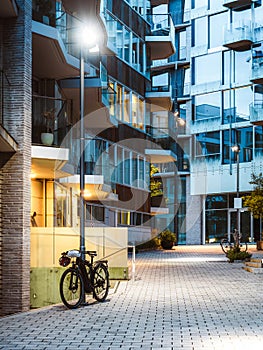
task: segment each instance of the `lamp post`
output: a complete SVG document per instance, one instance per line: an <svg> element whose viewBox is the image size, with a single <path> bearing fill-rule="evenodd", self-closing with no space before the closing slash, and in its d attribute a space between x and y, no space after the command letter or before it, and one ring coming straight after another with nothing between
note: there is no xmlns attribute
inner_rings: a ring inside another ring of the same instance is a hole
<svg viewBox="0 0 263 350"><path fill-rule="evenodd" d="M237 159L237 168L236 187L236 197L234 200L234 206L237 210L237 229L239 236L240 234L240 210L242 207L242 200L243 199L239 198L239 174L240 152L240 146L238 145L236 145L232 147L232 151L236 153Z"/></svg>
<svg viewBox="0 0 263 350"><path fill-rule="evenodd" d="M83 45L81 42L80 53L80 62L79 60L80 68L79 66L80 74L80 245L81 257L85 259L85 249L86 251L85 244L85 200L84 196L85 184L84 158L85 140L84 114L84 62L83 49Z"/></svg>
<svg viewBox="0 0 263 350"><path fill-rule="evenodd" d="M95 46L96 38L95 31L90 28L84 26L81 31L80 54L79 64L80 84L80 247L81 257L85 260L85 250L86 252L85 243L85 189L85 171L84 167L85 149L85 135L84 112L85 105L84 102L84 91L85 93L84 78L85 73L84 64L84 47L90 49Z"/></svg>

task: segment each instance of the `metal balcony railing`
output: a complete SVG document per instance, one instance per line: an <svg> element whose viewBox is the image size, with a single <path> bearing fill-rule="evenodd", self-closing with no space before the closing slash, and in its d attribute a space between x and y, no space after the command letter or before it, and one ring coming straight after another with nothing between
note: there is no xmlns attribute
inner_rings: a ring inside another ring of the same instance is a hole
<svg viewBox="0 0 263 350"><path fill-rule="evenodd" d="M258 124L262 124L263 122L263 101L255 101L249 105L250 113L250 122L253 123Z"/></svg>

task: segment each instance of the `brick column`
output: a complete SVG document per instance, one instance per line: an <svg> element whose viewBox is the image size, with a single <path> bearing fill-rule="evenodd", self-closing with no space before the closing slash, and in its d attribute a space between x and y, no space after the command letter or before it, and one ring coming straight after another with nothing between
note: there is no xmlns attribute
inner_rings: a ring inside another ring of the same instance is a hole
<svg viewBox="0 0 263 350"><path fill-rule="evenodd" d="M19 7L19 18L3 20L3 68L10 82L9 88L5 102L5 118L8 122L8 130L18 144L19 148L12 158L2 167L1 214L2 227L1 268L2 274L0 302L0 311L2 315L28 310L30 305L30 204L31 200L30 191L31 151L31 100L32 58L32 34L31 30L32 16L32 0L16 0Z"/></svg>

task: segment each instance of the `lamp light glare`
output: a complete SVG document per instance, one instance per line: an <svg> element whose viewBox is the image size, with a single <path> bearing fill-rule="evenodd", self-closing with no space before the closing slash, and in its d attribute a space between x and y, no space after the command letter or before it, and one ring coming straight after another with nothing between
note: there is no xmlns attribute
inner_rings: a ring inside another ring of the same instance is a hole
<svg viewBox="0 0 263 350"><path fill-rule="evenodd" d="M93 28L86 26L84 26L81 31L81 43L84 47L88 47L89 48L95 46L97 39L97 35Z"/></svg>

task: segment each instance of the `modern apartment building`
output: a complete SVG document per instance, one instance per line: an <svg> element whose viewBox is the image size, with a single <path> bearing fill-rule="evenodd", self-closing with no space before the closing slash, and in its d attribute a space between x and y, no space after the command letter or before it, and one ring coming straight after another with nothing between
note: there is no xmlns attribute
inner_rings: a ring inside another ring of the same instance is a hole
<svg viewBox="0 0 263 350"><path fill-rule="evenodd" d="M169 5L175 26L176 57L174 61L175 70L170 73L175 76L176 102L180 115L180 119L184 119L184 129L178 131L178 144L182 143L183 148L190 160L190 173L185 176L186 186L186 218L193 211L197 214L191 233L187 227L193 223L186 219L185 236L186 243L194 242L207 243L217 242L225 235L229 235L238 224L237 208L233 204L238 191L240 198L251 190L251 173L259 174L262 170L262 86L262 43L263 7L261 1L242 0L231 1L193 0L191 1L170 1ZM255 220L245 208L240 208L240 231L252 242L258 240L261 229L259 220ZM239 155L231 149L235 145L239 146Z"/></svg>
<svg viewBox="0 0 263 350"><path fill-rule="evenodd" d="M175 53L175 43L174 26L166 4L162 13L163 2L110 0L106 1L2 0L0 10L0 56L1 78L0 143L0 291L8 296L8 302L1 293L1 315L59 302L58 285L61 271L58 266L58 259L61 251L80 247L80 179L84 171L85 224L86 249L97 249L100 257L108 257L111 277L128 278L127 245L146 241L166 227L175 230L175 157L174 118L172 113L173 95L169 74L158 71L160 60L165 60ZM150 183L150 164L156 164L160 170L155 176L156 180L162 183L162 201L156 205L151 202ZM85 43L95 32L97 37L94 43L87 48L80 40L84 34L83 25L89 26L89 32L84 35ZM84 142L80 126L81 106L84 110ZM81 141L84 145L83 162L81 166ZM80 76L84 78L82 88Z"/></svg>

